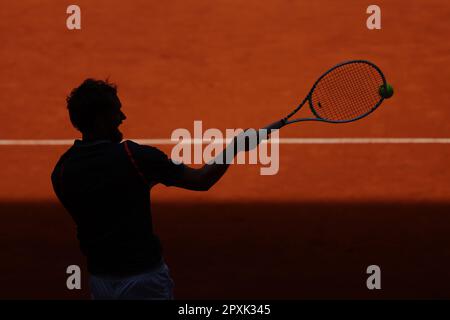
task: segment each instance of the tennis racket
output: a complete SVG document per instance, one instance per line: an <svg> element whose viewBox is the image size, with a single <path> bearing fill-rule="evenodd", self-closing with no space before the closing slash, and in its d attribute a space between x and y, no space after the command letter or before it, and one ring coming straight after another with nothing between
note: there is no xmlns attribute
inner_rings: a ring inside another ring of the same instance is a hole
<svg viewBox="0 0 450 320"><path fill-rule="evenodd" d="M383 100L391 97L393 92L391 87L387 83L385 77L380 69L374 64L368 61L362 60L354 60L341 63L333 67L326 72L315 82L307 96L304 99L294 110L285 117L263 128L267 130L279 129L286 125L298 122L309 121L319 121L333 123L346 123L358 120L367 116L377 109L381 104ZM314 116L315 117L291 119L306 103L307 101ZM390 87L391 92L387 89Z"/></svg>

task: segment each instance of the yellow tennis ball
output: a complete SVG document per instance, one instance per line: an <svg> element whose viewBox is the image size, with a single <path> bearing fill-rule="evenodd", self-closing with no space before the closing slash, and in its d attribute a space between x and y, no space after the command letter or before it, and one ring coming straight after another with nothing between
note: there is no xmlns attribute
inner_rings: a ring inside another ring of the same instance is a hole
<svg viewBox="0 0 450 320"><path fill-rule="evenodd" d="M393 88L390 84L386 84L384 87L384 85L380 86L379 91L380 96L386 99L388 99L392 97L394 93L394 89Z"/></svg>

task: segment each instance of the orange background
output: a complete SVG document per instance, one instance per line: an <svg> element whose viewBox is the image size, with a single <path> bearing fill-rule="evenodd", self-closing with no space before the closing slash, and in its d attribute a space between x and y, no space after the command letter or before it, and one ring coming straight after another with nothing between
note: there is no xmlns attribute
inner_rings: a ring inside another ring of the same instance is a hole
<svg viewBox="0 0 450 320"><path fill-rule="evenodd" d="M70 125L65 105L65 96L86 77L107 78L118 84L126 120L122 128L125 138L168 138L175 128L193 129L193 120L202 120L204 128L262 127L289 112L304 96L321 73L341 60L366 59L378 64L397 92L369 117L356 123L341 125L306 123L283 128L281 137L408 137L449 138L448 83L450 55L448 40L450 7L441 1L377 1L382 10L382 30L367 30L367 1L240 1L236 0L154 1L76 1L82 11L82 30L69 31L66 27L66 8L72 2L24 0L3 4L0 13L0 120L0 139L73 139L79 135ZM448 170L450 148L445 144L369 145L281 145L280 172L274 176L259 176L259 165L235 165L214 188L205 194L158 186L152 192L156 228L163 241L179 298L367 298L450 297L449 279L450 253L447 247L450 232ZM0 191L2 263L0 267L0 298L88 298L86 284L80 292L65 289L65 266L84 263L77 249L73 223L54 197L49 178L54 165L66 146L0 146ZM365 289L366 266L379 264L383 272L382 291L372 292ZM168 145L160 147L170 154Z"/></svg>

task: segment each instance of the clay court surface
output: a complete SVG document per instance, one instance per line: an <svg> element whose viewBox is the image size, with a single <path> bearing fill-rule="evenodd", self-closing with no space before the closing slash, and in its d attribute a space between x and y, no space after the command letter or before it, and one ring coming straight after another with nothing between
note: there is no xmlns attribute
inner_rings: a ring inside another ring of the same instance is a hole
<svg viewBox="0 0 450 320"><path fill-rule="evenodd" d="M65 25L67 2L22 0L3 4L0 13L0 141L76 139L79 134L71 127L65 107L65 96L86 77L107 78L118 84L126 120L121 129L127 139L168 139L175 128L193 129L193 120L202 120L205 128L242 128L263 126L281 117L302 99L318 76L336 63L352 59L365 59L376 62L396 89L395 96L369 117L356 123L341 125L307 123L283 128L280 138L449 138L449 96L450 48L448 43L450 6L442 1L377 1L382 10L382 30L372 31L365 28L367 1L239 1L235 0L155 1L75 1L82 9L82 31L68 31ZM160 186L152 190L153 213L156 231L163 241L166 259L176 284L176 298L271 298L275 299L352 298L450 298L450 170L450 145L431 140L427 143L287 144L280 145L280 171L274 176L259 176L259 165L236 165L207 194ZM89 298L84 260L78 249L73 222L54 197L49 176L57 159L68 146L1 144L0 145L0 256L0 298L42 299L49 298ZM66 266L78 263L84 272L82 291L70 291L65 288ZM382 271L382 290L370 291L366 289L366 266L378 264ZM170 154L168 144L159 147Z"/></svg>

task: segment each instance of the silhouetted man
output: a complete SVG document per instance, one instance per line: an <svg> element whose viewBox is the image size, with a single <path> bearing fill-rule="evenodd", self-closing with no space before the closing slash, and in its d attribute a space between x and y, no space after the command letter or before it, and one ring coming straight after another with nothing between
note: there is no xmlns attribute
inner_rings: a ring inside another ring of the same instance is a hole
<svg viewBox="0 0 450 320"><path fill-rule="evenodd" d="M173 299L172 291L173 283L163 258L159 239L153 232L150 205L150 188L159 183L199 191L206 191L216 183L227 170L229 164L208 164L199 169L190 168L182 164L175 164L161 151L153 147L141 145L131 141L122 142L122 134L119 130L119 126L126 117L122 111L116 88L113 84L103 81L87 79L67 97L67 106L72 124L82 133L82 140L76 140L73 146L63 154L57 163L51 177L56 195L77 224L77 234L82 252L87 258L87 265L90 276L91 296L95 299Z"/></svg>

